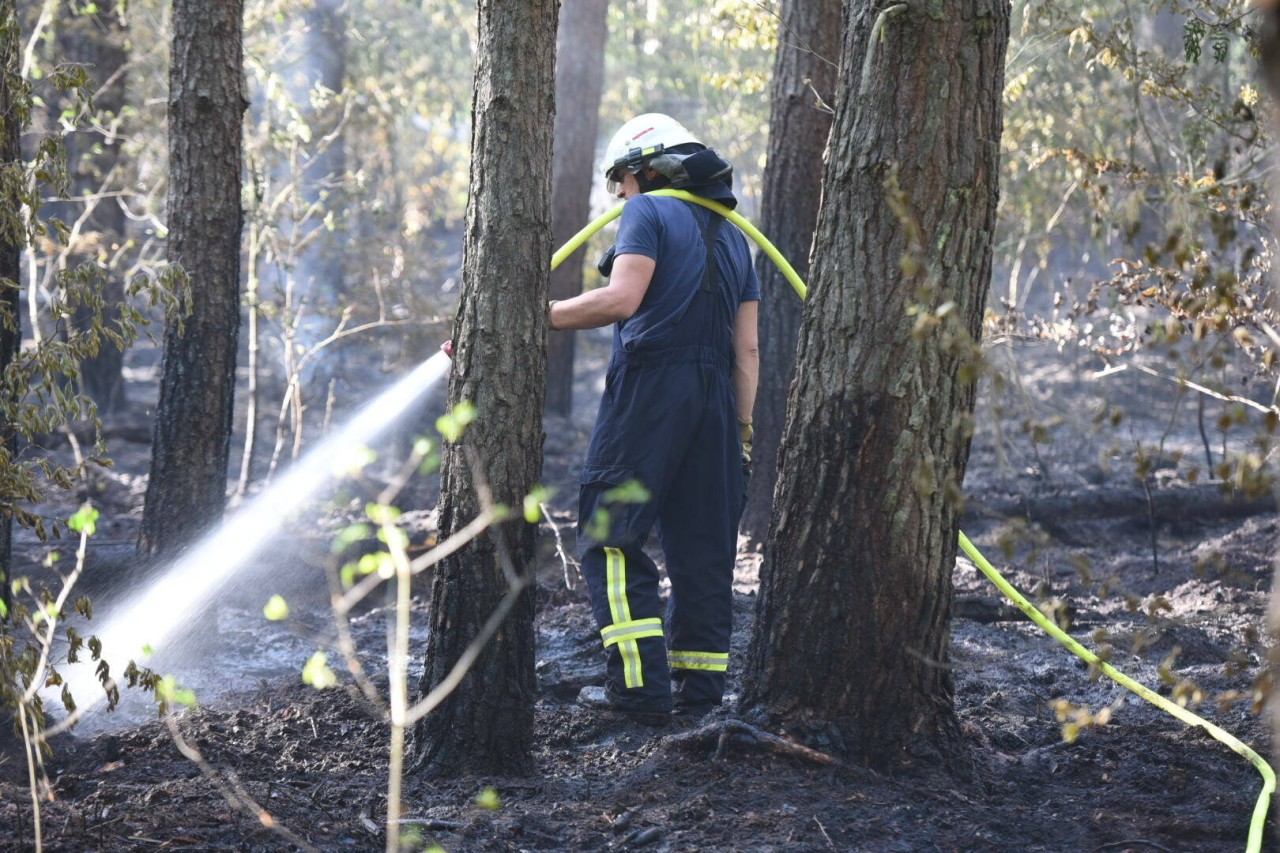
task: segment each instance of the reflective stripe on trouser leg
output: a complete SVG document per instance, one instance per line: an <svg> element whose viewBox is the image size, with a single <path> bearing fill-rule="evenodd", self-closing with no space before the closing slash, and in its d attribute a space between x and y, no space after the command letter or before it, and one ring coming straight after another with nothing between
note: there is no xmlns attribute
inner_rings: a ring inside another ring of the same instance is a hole
<svg viewBox="0 0 1280 853"><path fill-rule="evenodd" d="M662 619L652 618L632 622L616 623L601 631L604 646L617 645L624 666L624 683L627 688L636 688L644 686L642 661L637 641L644 637L663 637Z"/></svg>
<svg viewBox="0 0 1280 853"><path fill-rule="evenodd" d="M621 549L606 547L606 592L612 620L612 624L600 630L604 646L616 645L622 660L625 688L639 688L644 686L643 665L637 640L642 638L663 636L662 619L651 618L632 621L626 593L626 559Z"/></svg>
<svg viewBox="0 0 1280 853"><path fill-rule="evenodd" d="M726 672L728 668L729 653L671 650L668 655L670 669L675 670L695 670L717 672Z"/></svg>

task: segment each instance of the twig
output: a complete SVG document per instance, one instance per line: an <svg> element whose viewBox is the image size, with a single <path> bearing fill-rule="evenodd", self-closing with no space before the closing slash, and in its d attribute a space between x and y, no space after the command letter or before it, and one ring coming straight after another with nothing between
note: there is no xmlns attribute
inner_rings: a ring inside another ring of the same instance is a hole
<svg viewBox="0 0 1280 853"><path fill-rule="evenodd" d="M704 746L713 739L718 742L717 753L718 758L732 735L741 735L750 738L778 754L828 766L839 766L843 763L836 757L810 748L791 740L764 731L739 720L729 719L715 722L691 731L670 736L664 740L672 746L689 749Z"/></svg>
<svg viewBox="0 0 1280 853"><path fill-rule="evenodd" d="M455 689L477 660L481 651L497 631L528 584L528 576L518 579L509 589L487 621L444 679L413 707L409 709L406 719L406 725L412 725L432 711Z"/></svg>
<svg viewBox="0 0 1280 853"><path fill-rule="evenodd" d="M1200 394L1197 398L1198 402L1197 425L1199 433L1205 453L1206 463L1206 473L1212 477L1214 466L1212 451L1205 427L1205 396Z"/></svg>
<svg viewBox="0 0 1280 853"><path fill-rule="evenodd" d="M1252 408L1260 412L1269 413L1275 411L1274 407L1259 403L1247 397L1225 394L1213 390L1182 377L1169 376L1144 365L1136 364L1114 366L1094 374L1094 378L1102 378L1132 368L1148 374L1152 376L1176 383L1203 394L1225 402L1236 403Z"/></svg>
<svg viewBox="0 0 1280 853"><path fill-rule="evenodd" d="M1149 474L1144 476L1141 483L1146 496L1150 543L1152 554L1153 576L1159 575L1159 550L1154 502L1151 487L1151 478Z"/></svg>
<svg viewBox="0 0 1280 853"><path fill-rule="evenodd" d="M559 527L552 519L549 509L545 503L540 503L539 507L543 517L547 524L552 530L556 544L556 552L562 564L565 585L568 590L573 591L577 589L574 570L580 568L577 563L568 556Z"/></svg>
<svg viewBox="0 0 1280 853"><path fill-rule="evenodd" d="M22 738L26 754L28 774L28 783L32 804L34 845L36 853L41 853L43 849L42 821L38 780L35 769L40 761L38 748L34 745L33 737L34 733L28 726L28 718L30 714L28 703L24 701L17 710L22 730ZM45 776L41 764L41 779Z"/></svg>
<svg viewBox="0 0 1280 853"><path fill-rule="evenodd" d="M813 95L815 100L814 108L820 111L828 114L834 116L835 112L834 108L830 106L812 84L811 78L805 77L803 82Z"/></svg>
<svg viewBox="0 0 1280 853"><path fill-rule="evenodd" d="M653 842L657 840L661 837L662 831L660 827L648 827L650 828L637 829L628 834L621 839L620 845L625 846L642 846Z"/></svg>
<svg viewBox="0 0 1280 853"><path fill-rule="evenodd" d="M433 566L468 543L497 519L499 513L493 510L486 510L461 529L442 542L412 561L411 568L415 575ZM342 595L341 599L334 602L333 607L338 612L347 613L384 581L380 575L373 573L364 577Z"/></svg>
<svg viewBox="0 0 1280 853"><path fill-rule="evenodd" d="M167 715L165 721L175 745L181 754L193 763L232 807L258 820L262 826L282 836L300 849L316 853L320 852L304 839L276 821L270 814L249 795L230 772L221 775L203 756L200 752L185 741L172 715Z"/></svg>
<svg viewBox="0 0 1280 853"><path fill-rule="evenodd" d="M462 829L466 824L461 822L430 818L419 818L407 817L396 821L396 825L409 825L419 827L426 830L433 831L446 831L453 832Z"/></svg>
<svg viewBox="0 0 1280 853"><path fill-rule="evenodd" d="M826 839L832 850L838 851L838 848L827 832L824 826L818 817L815 814L814 821L818 826L824 838Z"/></svg>
<svg viewBox="0 0 1280 853"><path fill-rule="evenodd" d="M1151 841L1144 839L1127 839L1119 841L1104 844L1094 848L1095 852L1137 844L1145 845L1155 850L1161 851L1164 853L1173 853L1170 849Z"/></svg>

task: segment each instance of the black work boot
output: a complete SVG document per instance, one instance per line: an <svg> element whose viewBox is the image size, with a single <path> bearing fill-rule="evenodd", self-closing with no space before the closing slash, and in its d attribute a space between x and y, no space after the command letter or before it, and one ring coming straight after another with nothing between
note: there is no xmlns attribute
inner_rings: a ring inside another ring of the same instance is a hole
<svg viewBox="0 0 1280 853"><path fill-rule="evenodd" d="M577 703L582 706L593 709L625 714L639 722L654 726L664 725L669 721L671 714L670 708L629 703L614 690L610 684L603 686L585 686L578 694Z"/></svg>

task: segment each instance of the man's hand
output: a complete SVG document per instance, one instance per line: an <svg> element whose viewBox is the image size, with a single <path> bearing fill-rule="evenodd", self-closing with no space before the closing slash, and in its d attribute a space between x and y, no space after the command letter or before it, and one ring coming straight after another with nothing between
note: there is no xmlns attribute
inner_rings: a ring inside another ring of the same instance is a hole
<svg viewBox="0 0 1280 853"><path fill-rule="evenodd" d="M448 340L441 345L440 349L451 359L453 358L453 340Z"/></svg>
<svg viewBox="0 0 1280 853"><path fill-rule="evenodd" d="M753 424L749 421L739 421L739 434L741 445L741 458L744 478L744 482L749 481L752 471L752 462Z"/></svg>

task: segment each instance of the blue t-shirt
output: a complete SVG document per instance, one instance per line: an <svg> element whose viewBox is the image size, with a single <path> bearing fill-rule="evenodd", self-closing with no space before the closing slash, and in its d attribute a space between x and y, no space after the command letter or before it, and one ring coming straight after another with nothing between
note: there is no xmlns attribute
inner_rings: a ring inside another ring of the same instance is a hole
<svg viewBox="0 0 1280 853"><path fill-rule="evenodd" d="M654 259L656 265L649 287L636 313L618 325L618 338L622 348L628 352L661 347L684 314L702 285L706 253L701 228L713 214L705 208L671 197L640 194L625 202L615 245L617 254L638 254ZM719 291L731 324L741 302L760 300L760 291L745 237L735 226L726 221L719 227L715 247Z"/></svg>

